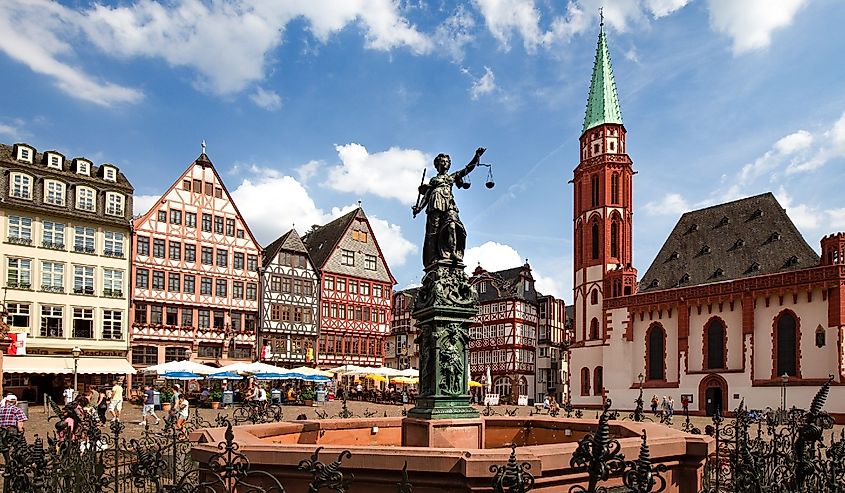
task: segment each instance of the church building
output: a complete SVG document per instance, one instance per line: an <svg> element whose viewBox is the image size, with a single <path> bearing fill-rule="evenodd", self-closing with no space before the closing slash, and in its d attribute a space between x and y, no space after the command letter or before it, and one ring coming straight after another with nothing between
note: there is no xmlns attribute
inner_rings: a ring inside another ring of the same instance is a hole
<svg viewBox="0 0 845 493"><path fill-rule="evenodd" d="M681 218L641 279L632 264L633 164L627 152L627 141L604 30L600 31L585 119L580 140L580 161L574 172L574 336L570 351L570 399L575 406L598 408L610 397L615 408L633 408L642 384L647 402L653 395L673 397L678 411L685 396L692 414L726 413L743 403L751 409L777 408L783 405L806 408L820 385L830 377L834 380L827 409L835 414L845 413L845 369L843 365L845 314L845 233L832 234L821 239L821 257L804 239L773 194L766 193L686 213Z"/></svg>

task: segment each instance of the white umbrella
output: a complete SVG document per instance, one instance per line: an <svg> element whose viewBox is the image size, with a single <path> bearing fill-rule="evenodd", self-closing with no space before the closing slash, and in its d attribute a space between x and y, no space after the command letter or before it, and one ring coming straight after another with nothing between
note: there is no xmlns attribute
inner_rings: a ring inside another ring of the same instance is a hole
<svg viewBox="0 0 845 493"><path fill-rule="evenodd" d="M340 366L336 367L327 371L334 373L346 374L359 371L364 368L359 366L350 364Z"/></svg>
<svg viewBox="0 0 845 493"><path fill-rule="evenodd" d="M264 373L278 373L286 370L283 368L259 362L248 363L238 362L239 363L234 363L218 369L214 372L222 372L227 371L231 372L255 374Z"/></svg>
<svg viewBox="0 0 845 493"><path fill-rule="evenodd" d="M293 372L308 376L314 376L333 377L334 373L330 371L321 370L304 366L300 366L286 371Z"/></svg>
<svg viewBox="0 0 845 493"><path fill-rule="evenodd" d="M399 372L399 376L412 378L419 377L419 370L414 368L410 368L408 369L402 370Z"/></svg>
<svg viewBox="0 0 845 493"><path fill-rule="evenodd" d="M156 373L160 374L174 372L188 372L205 375L221 371L220 369L187 360L180 361L173 361L166 363L148 367L142 370L145 373Z"/></svg>

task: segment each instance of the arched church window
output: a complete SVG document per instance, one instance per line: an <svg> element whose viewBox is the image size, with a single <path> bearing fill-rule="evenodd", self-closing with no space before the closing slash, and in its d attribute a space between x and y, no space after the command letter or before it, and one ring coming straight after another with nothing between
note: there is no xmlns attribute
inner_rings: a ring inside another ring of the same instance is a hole
<svg viewBox="0 0 845 493"><path fill-rule="evenodd" d="M594 208L599 205L599 179L598 175L593 174L595 175L591 175L591 204Z"/></svg>
<svg viewBox="0 0 845 493"><path fill-rule="evenodd" d="M665 361L665 346L666 334L664 328L658 322L650 326L646 334L646 344L647 380L666 380Z"/></svg>
<svg viewBox="0 0 845 493"><path fill-rule="evenodd" d="M591 303L592 305L596 305L598 302L598 291L595 287L591 292Z"/></svg>
<svg viewBox="0 0 845 493"><path fill-rule="evenodd" d="M791 376L798 376L798 361L797 354L798 326L796 318L792 312L788 311L784 311L776 318L775 328L776 332L775 336L776 349L775 353L776 359L776 376L781 376L785 374Z"/></svg>
<svg viewBox="0 0 845 493"><path fill-rule="evenodd" d="M583 237L582 224L579 222L576 227L575 236L576 236L575 243L575 248L574 257L575 255L576 269L581 263L581 253L583 250Z"/></svg>
<svg viewBox="0 0 845 493"><path fill-rule="evenodd" d="M599 326L598 319L594 317L591 321L590 326L590 339L594 340L599 339Z"/></svg>
<svg viewBox="0 0 845 493"><path fill-rule="evenodd" d="M707 345L705 349L706 369L722 369L726 368L725 347L725 327L722 321L714 318L705 329L706 331Z"/></svg>
<svg viewBox="0 0 845 493"><path fill-rule="evenodd" d="M593 391L594 395L601 395L603 390L603 368L601 366L594 368L594 376L593 380L594 384L593 387Z"/></svg>
<svg viewBox="0 0 845 493"><path fill-rule="evenodd" d="M615 258L619 258L619 226L618 221L614 220L611 224L611 256Z"/></svg>
<svg viewBox="0 0 845 493"><path fill-rule="evenodd" d="M593 221L591 229L591 239L592 259L596 260L599 259L599 228L598 221Z"/></svg>
<svg viewBox="0 0 845 493"><path fill-rule="evenodd" d="M612 204L620 204L619 194L620 190L619 185L619 173L613 173L611 177L611 198Z"/></svg>
<svg viewBox="0 0 845 493"><path fill-rule="evenodd" d="M590 370L586 367L581 368L581 396L588 396L590 393Z"/></svg>
<svg viewBox="0 0 845 493"><path fill-rule="evenodd" d="M816 330L815 335L815 342L816 346L820 348L826 346L826 333L824 327L821 325L819 325Z"/></svg>

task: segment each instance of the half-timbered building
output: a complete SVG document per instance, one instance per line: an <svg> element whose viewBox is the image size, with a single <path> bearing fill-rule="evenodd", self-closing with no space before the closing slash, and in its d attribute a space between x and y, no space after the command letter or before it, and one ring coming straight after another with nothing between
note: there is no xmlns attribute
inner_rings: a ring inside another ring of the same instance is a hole
<svg viewBox="0 0 845 493"><path fill-rule="evenodd" d="M390 271L363 209L359 207L323 226L314 226L303 239L314 265L319 271L321 281L318 363L322 367L330 367L342 364L353 364L365 366L382 366L384 361L384 337L390 333L391 302L392 288L396 281Z"/></svg>
<svg viewBox="0 0 845 493"><path fill-rule="evenodd" d="M821 258L807 243L771 192L684 213L639 283L632 262L633 173L604 31L599 38L588 104L580 141L581 159L574 172L575 294L574 342L571 347L571 394L574 405L598 407L611 397L615 406L632 408L641 384L647 394L670 397L678 404L687 400L691 413L726 413L743 403L751 409L808 406L818 386L830 377L833 381L827 408L841 418L845 403L845 234L832 234L821 239Z"/></svg>
<svg viewBox="0 0 845 493"><path fill-rule="evenodd" d="M478 265L470 279L479 296L478 313L474 318L469 330L470 338L470 374L474 380L486 382L488 370L491 376L490 391L515 404L517 396L526 396L533 399L536 393L535 378L538 317L537 295L530 266L527 262L519 267L490 273Z"/></svg>
<svg viewBox="0 0 845 493"><path fill-rule="evenodd" d="M558 402L563 402L568 391L567 385L568 379L568 354L567 347L570 337L566 314L566 306L564 301L549 295L538 294L537 298L538 320L536 366L536 391L533 397L540 403L546 395L555 397Z"/></svg>
<svg viewBox="0 0 845 493"><path fill-rule="evenodd" d="M318 331L319 276L311 261L306 248L296 230L292 229L264 248L261 278L261 309L259 337L261 348L261 359L274 364L288 366L314 365Z"/></svg>
<svg viewBox="0 0 845 493"><path fill-rule="evenodd" d="M138 368L184 358L220 365L234 361L252 359L256 349L260 248L207 155L203 152L148 211L134 221L132 331L131 362Z"/></svg>
<svg viewBox="0 0 845 493"><path fill-rule="evenodd" d="M419 332L415 318L413 318L414 300L419 288L410 288L401 291L395 292L393 296L391 328L391 332L385 343L385 366L398 369L419 368L419 345L414 342Z"/></svg>

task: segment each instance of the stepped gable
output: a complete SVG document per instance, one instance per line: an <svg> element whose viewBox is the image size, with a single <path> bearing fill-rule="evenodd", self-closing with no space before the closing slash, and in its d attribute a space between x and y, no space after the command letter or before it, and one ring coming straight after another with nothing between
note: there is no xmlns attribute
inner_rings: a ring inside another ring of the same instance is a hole
<svg viewBox="0 0 845 493"><path fill-rule="evenodd" d="M350 212L322 226L315 225L302 239L313 262L316 268L322 269L342 237L348 229L350 225L359 213L364 214L359 207Z"/></svg>
<svg viewBox="0 0 845 493"><path fill-rule="evenodd" d="M726 281L818 266L819 256L807 243L772 193L762 194L683 214L639 284L639 292L652 291Z"/></svg>
<svg viewBox="0 0 845 493"><path fill-rule="evenodd" d="M303 241L295 229L292 229L284 234L264 248L263 266L266 267L273 261L281 250L291 251L308 255L308 251Z"/></svg>

